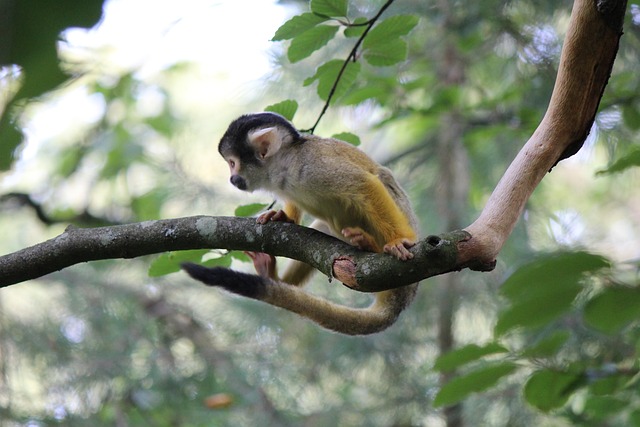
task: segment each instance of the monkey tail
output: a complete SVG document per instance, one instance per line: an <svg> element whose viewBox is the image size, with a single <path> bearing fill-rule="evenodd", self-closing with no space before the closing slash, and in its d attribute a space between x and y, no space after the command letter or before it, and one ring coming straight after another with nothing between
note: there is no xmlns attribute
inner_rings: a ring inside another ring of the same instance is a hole
<svg viewBox="0 0 640 427"><path fill-rule="evenodd" d="M365 335L379 332L387 328L395 322L401 313L412 301L416 292L417 284L377 293L375 302L367 308L353 308L337 304L308 293L299 287L276 281L256 275L243 273L220 267L209 268L199 265L185 262L182 267L191 277L208 285L221 287L233 293L265 302L285 309L307 318L332 331L350 335Z"/></svg>

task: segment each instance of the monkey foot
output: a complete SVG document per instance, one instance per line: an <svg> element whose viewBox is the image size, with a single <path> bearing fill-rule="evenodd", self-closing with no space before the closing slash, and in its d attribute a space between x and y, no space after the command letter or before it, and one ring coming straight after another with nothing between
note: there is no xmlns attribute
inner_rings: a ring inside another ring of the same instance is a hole
<svg viewBox="0 0 640 427"><path fill-rule="evenodd" d="M293 223L294 221L288 217L284 211L282 210L275 211L274 209L269 211L262 214L257 217L257 223L261 224L265 224L270 221L283 222L288 222Z"/></svg>
<svg viewBox="0 0 640 427"><path fill-rule="evenodd" d="M341 232L344 237L348 239L351 244L357 247L362 250L373 252L380 252L379 247L371 235L358 227L346 227Z"/></svg>
<svg viewBox="0 0 640 427"><path fill-rule="evenodd" d="M408 249L416 244L414 242L408 239L397 239L387 244L383 247L384 252L392 255L401 260L405 261L413 258L414 256Z"/></svg>
<svg viewBox="0 0 640 427"><path fill-rule="evenodd" d="M276 264L276 260L274 256L265 253L259 252L245 251L245 253L252 259L255 269L259 276L272 279L277 280Z"/></svg>

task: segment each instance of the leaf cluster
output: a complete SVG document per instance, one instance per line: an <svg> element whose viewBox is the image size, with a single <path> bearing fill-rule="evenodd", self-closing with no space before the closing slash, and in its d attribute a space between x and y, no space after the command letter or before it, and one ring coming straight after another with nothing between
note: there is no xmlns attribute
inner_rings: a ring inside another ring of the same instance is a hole
<svg viewBox="0 0 640 427"><path fill-rule="evenodd" d="M495 339L483 345L469 344L440 356L435 362L434 369L444 373L460 373L443 386L435 397L434 404L444 406L455 404L478 392L486 393L491 389L525 377L523 396L528 403L539 410L546 412L560 409L575 395L579 393L588 400L581 414L566 405L561 413L570 419L601 420L613 417L636 419L640 416L640 401L634 397L621 415L619 405L633 395L640 368L637 361L637 344L640 340L640 288L636 285L628 285L616 279L616 273L608 259L600 255L579 251L553 253L539 257L515 270L502 284L500 292L507 304L499 315L494 330ZM581 325L582 336L572 336L576 323ZM589 360L580 354L588 348L592 356ZM607 346L612 340L616 341L615 349ZM611 406L601 405L605 401L612 402Z"/></svg>
<svg viewBox="0 0 640 427"><path fill-rule="evenodd" d="M0 67L18 66L19 76L19 88L12 93L1 94L8 100L0 116L0 171L9 169L14 159L14 151L22 141L23 136L11 114L11 107L29 98L37 97L56 88L72 76L62 68L58 55L56 45L63 30L72 27L91 27L98 21L102 13L103 0L63 0L53 3L46 3L36 0L21 0L17 1L3 2L0 6L0 12L3 16L2 40L3 45L0 49Z"/></svg>
<svg viewBox="0 0 640 427"><path fill-rule="evenodd" d="M304 80L303 85L309 86L317 82L317 93L321 100L325 101L325 105L315 124L309 131L313 132L329 106L344 100L347 94L353 94L353 87L363 69L359 59L363 57L370 66L385 67L395 65L407 59L408 46L403 37L409 34L419 22L417 15L396 15L380 20L382 14L394 1L388 0L373 18L369 18L362 16L350 17L347 0L312 0L310 4L310 11L293 17L282 25L275 33L273 41L289 41L286 55L292 64L307 58L342 34L346 40L355 39L350 51L345 59L332 59L319 65L314 74ZM380 95L380 91L361 91L357 103Z"/></svg>

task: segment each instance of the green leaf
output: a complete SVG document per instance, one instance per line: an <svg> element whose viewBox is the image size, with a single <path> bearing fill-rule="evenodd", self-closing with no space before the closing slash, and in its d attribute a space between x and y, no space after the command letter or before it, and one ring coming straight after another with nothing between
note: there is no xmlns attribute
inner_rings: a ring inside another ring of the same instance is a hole
<svg viewBox="0 0 640 427"><path fill-rule="evenodd" d="M400 37L407 34L417 25L419 18L414 15L398 15L386 19L373 27L363 42L364 57L371 65L378 66L390 66L407 59L407 43L403 40Z"/></svg>
<svg viewBox="0 0 640 427"><path fill-rule="evenodd" d="M232 257L229 253L202 261L204 256L212 253L209 249L193 250L169 252L160 255L152 262L147 273L151 277L157 277L177 272L181 269L180 265L184 262L191 262L198 263L207 267L212 267L216 266L227 267L231 266ZM238 255L234 257L241 259Z"/></svg>
<svg viewBox="0 0 640 427"><path fill-rule="evenodd" d="M484 346L479 346L475 344L470 344L442 355L437 358L435 363L433 369L442 372L450 372L465 364L479 359L485 356L498 353L504 353L509 351L506 348L496 342L492 342Z"/></svg>
<svg viewBox="0 0 640 427"><path fill-rule="evenodd" d="M503 284L500 293L510 301L509 307L500 314L495 329L495 334L500 335L516 327L522 327L533 328L541 326L555 319L570 309L575 298L581 290L580 282L584 275L609 266L609 262L606 258L584 252L562 252L544 256L516 270Z"/></svg>
<svg viewBox="0 0 640 427"><path fill-rule="evenodd" d="M309 56L315 51L326 45L335 35L338 30L338 26L319 25L300 34L292 39L287 53L289 60L293 63L297 62Z"/></svg>
<svg viewBox="0 0 640 427"><path fill-rule="evenodd" d="M307 86L318 80L317 92L321 99L326 101L344 63L342 60L331 60L318 67L314 76L306 79L303 84ZM360 71L361 65L357 62L348 62L345 70L335 90L333 100L339 98L349 90L355 81Z"/></svg>
<svg viewBox="0 0 640 427"><path fill-rule="evenodd" d="M382 104L389 95L390 92L385 88L387 87L380 85L368 84L361 88L354 89L344 96L341 102L344 105L355 105L372 98Z"/></svg>
<svg viewBox="0 0 640 427"><path fill-rule="evenodd" d="M578 374L552 370L550 369L545 369L536 372L531 376L525 385L524 390L524 396L528 403L540 410L546 412L564 405L572 393L582 385L582 374Z"/></svg>
<svg viewBox="0 0 640 427"><path fill-rule="evenodd" d="M488 389L493 386L502 378L512 373L518 366L509 362L502 362L504 363L495 364L474 370L464 375L454 378L442 387L435 397L433 404L435 407L451 405L461 401L474 392L480 392Z"/></svg>
<svg viewBox="0 0 640 427"><path fill-rule="evenodd" d="M359 37L363 34L367 27L367 25L358 25L363 24L369 20L365 17L357 17L351 24L345 28L344 33L345 37Z"/></svg>
<svg viewBox="0 0 640 427"><path fill-rule="evenodd" d="M529 358L543 358L555 356L560 349L570 337L570 333L566 331L556 331L550 336L545 338L537 343L530 346L522 351L522 357Z"/></svg>
<svg viewBox="0 0 640 427"><path fill-rule="evenodd" d="M346 17L348 10L348 5L347 0L311 0L310 4L310 8L313 13L325 16L332 17Z"/></svg>
<svg viewBox="0 0 640 427"><path fill-rule="evenodd" d="M293 17L282 25L278 29L272 39L274 41L286 40L291 39L323 22L328 18L317 15L313 13L307 12Z"/></svg>
<svg viewBox="0 0 640 427"><path fill-rule="evenodd" d="M229 251L229 256L234 259L238 260L242 262L252 262L251 258L242 251Z"/></svg>
<svg viewBox="0 0 640 427"><path fill-rule="evenodd" d="M578 281L587 273L591 273L610 266L610 261L602 256L581 251L573 252L557 252L543 255L532 261L522 266L510 275L502 285L499 292L512 302L527 302L546 294L547 290L538 286L542 283L557 282L560 286L564 285L567 281L572 283Z"/></svg>
<svg viewBox="0 0 640 427"><path fill-rule="evenodd" d="M200 250L193 250L170 252L162 254L152 261L148 270L148 275L151 277L157 277L180 271L180 264L183 262L191 262L200 263L204 255L211 251L207 249L202 249Z"/></svg>
<svg viewBox="0 0 640 427"><path fill-rule="evenodd" d="M593 327L609 334L613 334L618 332L623 328L634 321L640 320L640 289L636 288L620 286L614 286L606 289L586 303L584 310L584 319Z"/></svg>
<svg viewBox="0 0 640 427"><path fill-rule="evenodd" d="M363 43L363 49L375 48L379 45L388 43L397 39L402 36L406 35L419 23L419 18L415 15L397 15L386 19L375 25L367 35Z"/></svg>
<svg viewBox="0 0 640 427"><path fill-rule="evenodd" d="M359 146L361 142L359 137L356 135L352 133L346 132L336 134L332 135L332 138L347 142L355 146Z"/></svg>
<svg viewBox="0 0 640 427"><path fill-rule="evenodd" d="M539 297L528 302L514 304L500 313L494 331L495 334L499 336L504 334L514 328L521 327L533 329L545 325L554 320L570 309L575 298L581 290L580 284L567 282L557 287L553 283L535 284L531 285L548 292L539 295Z"/></svg>
<svg viewBox="0 0 640 427"><path fill-rule="evenodd" d="M265 111L273 112L281 115L287 119L287 120L292 121L298 108L298 103L294 100L285 100L278 103L270 105L265 108Z"/></svg>
<svg viewBox="0 0 640 427"><path fill-rule="evenodd" d="M238 217L249 217L254 215L261 211L268 206L268 204L256 203L251 204L239 206L235 209L234 215Z"/></svg>
<svg viewBox="0 0 640 427"><path fill-rule="evenodd" d="M621 172L627 169L640 166L640 147L636 147L632 151L616 161L610 166L606 169L597 172L598 175L603 174L610 174L614 173Z"/></svg>
<svg viewBox="0 0 640 427"><path fill-rule="evenodd" d="M608 417L613 416L621 411L623 411L629 407L629 403L626 399L622 399L610 396L589 396L584 405L585 412L589 414L589 417L593 417L596 420L603 421ZM630 421L628 425L636 426L639 424ZM605 422L598 425L609 425Z"/></svg>
<svg viewBox="0 0 640 427"><path fill-rule="evenodd" d="M406 42L400 39L396 39L385 43L377 45L364 51L364 57L371 65L378 66L390 66L406 60L408 48Z"/></svg>
<svg viewBox="0 0 640 427"><path fill-rule="evenodd" d="M212 267L230 267L232 260L232 256L231 256L227 252L227 254L213 258L207 260L201 263L203 266L211 268Z"/></svg>
<svg viewBox="0 0 640 427"><path fill-rule="evenodd" d="M602 365L599 370L594 372L589 372L589 383L588 385L590 393L595 396L602 396L613 395L629 386L630 379L627 372L618 374L614 373L617 368L606 363L603 367ZM598 376L602 376L599 379Z"/></svg>

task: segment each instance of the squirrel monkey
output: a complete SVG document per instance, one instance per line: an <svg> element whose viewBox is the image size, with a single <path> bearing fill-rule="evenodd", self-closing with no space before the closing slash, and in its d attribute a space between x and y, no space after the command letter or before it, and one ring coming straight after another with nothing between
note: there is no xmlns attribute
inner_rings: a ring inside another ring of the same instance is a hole
<svg viewBox="0 0 640 427"><path fill-rule="evenodd" d="M230 182L239 189L250 192L259 189L270 191L284 201L284 209L278 212L270 211L259 216L257 222L264 224L270 221L288 221L299 224L303 210L315 217L312 227L342 239L364 250L389 253L402 260L412 259L413 255L408 249L415 244L417 221L406 195L387 168L382 167L354 146L338 140L299 133L284 117L273 113L255 113L241 116L230 124L219 144L219 152L228 163L231 175ZM308 293L299 286L311 275L313 267L298 261L291 261L281 280L277 276L275 258L268 254L248 252L259 275L246 274L220 267L210 268L188 263L182 266L192 277L209 285L222 287L226 290L284 308L310 319L328 329L350 335L371 334L385 329L393 323L414 298L417 284L377 293L373 304L367 308L352 308L336 304Z"/></svg>

